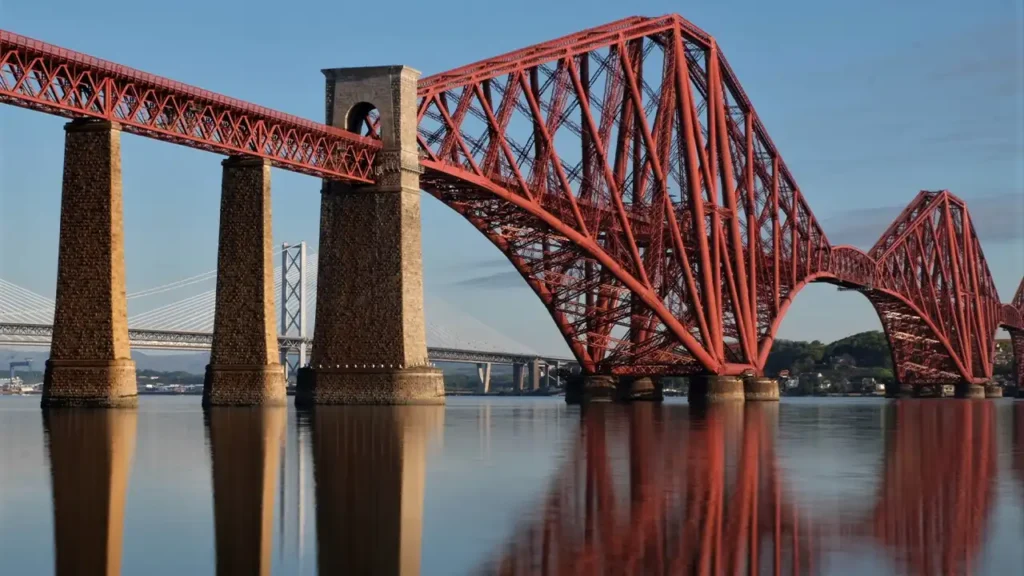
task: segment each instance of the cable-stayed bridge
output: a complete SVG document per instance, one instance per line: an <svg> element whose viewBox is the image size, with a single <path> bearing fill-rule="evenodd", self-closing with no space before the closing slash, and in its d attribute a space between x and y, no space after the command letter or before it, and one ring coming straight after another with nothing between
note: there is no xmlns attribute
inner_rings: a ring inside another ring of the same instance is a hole
<svg viewBox="0 0 1024 576"><path fill-rule="evenodd" d="M198 351L209 350L212 344L216 290L216 269L127 294L129 306L129 336L134 349ZM525 344L508 337L478 319L437 297L426 296L426 329L429 355L432 361L523 365L537 363L544 365L571 364L574 360L544 354ZM279 263L274 270L274 288L276 307L282 314L278 324L282 363L289 362L289 374L305 362L310 345L317 291L318 253L305 254L305 244L285 244L273 253ZM0 277L0 345L50 346L55 301Z"/></svg>

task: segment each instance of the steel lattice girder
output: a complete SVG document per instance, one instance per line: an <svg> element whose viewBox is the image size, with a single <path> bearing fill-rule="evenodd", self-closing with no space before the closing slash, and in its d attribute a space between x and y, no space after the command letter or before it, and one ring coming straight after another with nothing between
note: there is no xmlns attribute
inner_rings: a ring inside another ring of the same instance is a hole
<svg viewBox="0 0 1024 576"><path fill-rule="evenodd" d="M628 374L762 371L783 315L798 291L809 282L828 282L868 292L890 337L898 372L911 382L962 380L977 382L991 377L995 329L1000 317L1000 302L963 202L947 192L923 192L892 225L869 254L850 246L831 246L713 39L677 15L658 18L631 18L424 79L419 88L420 146L425 169L424 188L466 217L507 255L548 308L581 364L590 371ZM945 230L925 230L923 214L949 223ZM918 274L916 284L909 282L911 270Z"/></svg>
<svg viewBox="0 0 1024 576"><path fill-rule="evenodd" d="M1002 326L1010 332L1013 359L1016 376L1015 380L1019 391L1024 391L1024 279L1023 277L1010 304L1004 305L1002 311Z"/></svg>
<svg viewBox="0 0 1024 576"><path fill-rule="evenodd" d="M1004 305L1003 316L1003 325L1008 329L1015 329L1020 331L1024 331L1024 279L1023 277L1010 304Z"/></svg>
<svg viewBox="0 0 1024 576"><path fill-rule="evenodd" d="M342 130L247 103L4 31L0 31L0 102L71 118L91 117L119 123L125 131L227 155L242 154L268 159L277 167L329 179L371 183L373 164L381 143Z"/></svg>
<svg viewBox="0 0 1024 576"><path fill-rule="evenodd" d="M898 371L907 369L899 364L908 362L904 356L922 354L922 342L929 342L931 358L919 363L929 369L953 366L954 377L940 377L935 381L950 382L962 381L979 383L991 379L995 346L995 333L1001 320L1001 304L964 201L946 191L934 192L923 191L914 200L869 252L877 261L877 287L889 297L899 299L902 308L898 317L914 326L903 331L916 337L898 342L889 334L894 361ZM914 383L916 376L900 382ZM889 333L888 321L883 317L883 323Z"/></svg>
<svg viewBox="0 0 1024 576"><path fill-rule="evenodd" d="M549 310L582 366L588 371L635 374L711 372L729 374L762 369L781 320L796 293L809 282L822 281L869 291L887 328L940 344L929 360L911 361L900 371L930 374L951 362L963 379L976 382L991 374L995 324L1023 322L1024 285L1009 310L1001 307L963 202L947 193L923 193L901 214L868 255L848 246L831 247L714 39L678 15L629 18L420 80L419 136L424 188L464 215L508 256ZM379 143L373 117L366 120L369 138L269 110L0 30L0 101L69 117L96 117L121 123L125 130L219 153L261 156L281 167L326 178L368 182ZM893 349L896 360L922 355ZM947 228L926 227L924 214ZM918 321L893 323L894 314Z"/></svg>
<svg viewBox="0 0 1024 576"><path fill-rule="evenodd" d="M545 303L582 365L589 371L619 373L738 373L755 367L789 293L810 275L826 271L830 246L713 38L677 15L656 18L631 18L421 80L419 109L423 188L467 217L505 253Z"/></svg>

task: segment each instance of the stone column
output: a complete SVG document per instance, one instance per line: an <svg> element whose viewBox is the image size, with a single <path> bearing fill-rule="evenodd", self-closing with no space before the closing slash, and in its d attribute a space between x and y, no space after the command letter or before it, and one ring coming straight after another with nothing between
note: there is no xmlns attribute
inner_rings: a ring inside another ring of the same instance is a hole
<svg viewBox="0 0 1024 576"><path fill-rule="evenodd" d="M135 445L137 412L132 410L59 410L43 412L43 421L49 455L53 507L55 574L59 576L84 574L113 576L121 573L125 501Z"/></svg>
<svg viewBox="0 0 1024 576"><path fill-rule="evenodd" d="M46 364L41 404L44 408L54 406L90 406L113 407L134 406L137 402L135 367L130 355L125 284L122 187L120 157L120 125L106 121L76 120L65 125L65 146L56 297L50 358Z"/></svg>
<svg viewBox="0 0 1024 576"><path fill-rule="evenodd" d="M268 161L256 158L230 157L223 162L216 298L213 341L210 360L205 374L203 405L242 405L281 404L285 402L285 378L278 351L272 256L270 166Z"/></svg>
<svg viewBox="0 0 1024 576"><path fill-rule="evenodd" d="M212 464L213 493L216 549L216 573L227 575L236 574L269 575L271 570L275 489L278 478L278 463L287 416L284 406L243 409L213 407L206 412L207 434Z"/></svg>
<svg viewBox="0 0 1024 576"><path fill-rule="evenodd" d="M295 404L361 404L444 403L444 389L441 371L428 365L423 299L419 176L421 172L417 148L416 86L420 72L401 66L324 70L327 80L327 123L341 128L355 127L374 106L379 111L382 149L377 155L374 185L353 185L326 181L322 192L319 269L315 334L309 368L300 371Z"/></svg>

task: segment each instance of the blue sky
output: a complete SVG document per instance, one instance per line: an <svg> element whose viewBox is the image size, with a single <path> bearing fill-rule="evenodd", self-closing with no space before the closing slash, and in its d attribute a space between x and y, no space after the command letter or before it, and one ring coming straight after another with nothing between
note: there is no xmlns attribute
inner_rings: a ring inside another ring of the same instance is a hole
<svg viewBox="0 0 1024 576"><path fill-rule="evenodd" d="M314 120L323 120L323 68L402 63L431 74L633 14L651 15L678 12L716 37L831 240L869 246L892 218L919 190L946 188L969 200L999 291L1008 301L1024 270L1024 11L1020 0L912 0L845 3L802 0L767 2L568 1L532 0L496 3L481 1L354 3L311 1L298 4L185 0L156 4L110 0L100 5L64 0L45 2L0 1L1 28ZM219 157L125 134L122 142L128 291L154 286L215 268L220 176ZM52 297L55 282L64 120L5 106L0 109L0 277ZM508 278L512 268L466 221L427 197L422 208L426 291L452 302L514 338L551 353L567 350L547 314L523 281ZM829 340L880 325L866 299L824 285L809 287L796 301L782 327L782 337ZM273 207L275 241L317 241L319 180L275 169Z"/></svg>

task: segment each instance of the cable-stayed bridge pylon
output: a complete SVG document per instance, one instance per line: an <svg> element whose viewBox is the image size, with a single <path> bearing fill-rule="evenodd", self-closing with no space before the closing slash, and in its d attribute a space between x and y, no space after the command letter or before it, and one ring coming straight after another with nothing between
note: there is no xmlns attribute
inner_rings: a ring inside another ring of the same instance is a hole
<svg viewBox="0 0 1024 576"><path fill-rule="evenodd" d="M130 312L128 322L133 348L181 350L208 350L212 341L216 287L216 269L127 294ZM529 346L504 335L473 316L457 309L440 298L427 296L427 343L434 361L489 362L517 364L542 359L567 363L572 360L542 354ZM281 312L278 325L282 365L286 365L289 376L307 363L316 306L318 253L308 252L306 242L282 244L272 255L280 264L275 267L273 283L277 309ZM0 279L0 345L49 345L54 312L54 300L4 279Z"/></svg>

